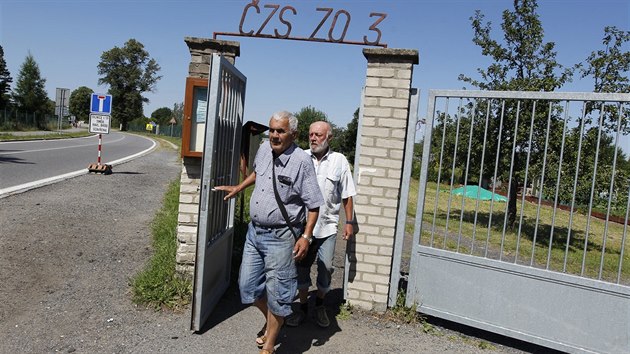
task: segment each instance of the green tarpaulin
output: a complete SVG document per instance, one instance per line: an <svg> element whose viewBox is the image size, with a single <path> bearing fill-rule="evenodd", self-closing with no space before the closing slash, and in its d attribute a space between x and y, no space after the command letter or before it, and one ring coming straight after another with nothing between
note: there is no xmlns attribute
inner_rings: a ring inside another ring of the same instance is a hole
<svg viewBox="0 0 630 354"><path fill-rule="evenodd" d="M468 185L468 186L461 187L453 190L452 193L454 195L463 195L468 198L484 200L489 200L493 199L496 201L507 202L507 198L501 195L497 194L485 189L481 188L477 186Z"/></svg>

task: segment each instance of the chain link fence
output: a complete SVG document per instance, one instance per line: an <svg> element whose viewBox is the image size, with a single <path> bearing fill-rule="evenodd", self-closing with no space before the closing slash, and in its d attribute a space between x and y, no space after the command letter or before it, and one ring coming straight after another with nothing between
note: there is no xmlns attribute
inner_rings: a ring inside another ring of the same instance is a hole
<svg viewBox="0 0 630 354"><path fill-rule="evenodd" d="M59 129L59 120L57 116L53 115L34 112L29 112L7 107L0 109L0 131L9 131L32 130L36 129L55 130ZM67 119L62 119L62 129L67 128L71 125Z"/></svg>
<svg viewBox="0 0 630 354"><path fill-rule="evenodd" d="M157 135L167 136L174 137L182 137L182 125L163 125L165 126L157 125L146 124L136 123L129 123L127 127L129 131L144 132L150 132ZM151 127L151 130L146 128Z"/></svg>

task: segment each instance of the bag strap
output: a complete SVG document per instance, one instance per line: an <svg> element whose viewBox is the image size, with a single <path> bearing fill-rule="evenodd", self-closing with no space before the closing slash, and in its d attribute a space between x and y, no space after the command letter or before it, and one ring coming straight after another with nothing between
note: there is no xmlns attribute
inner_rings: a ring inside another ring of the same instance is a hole
<svg viewBox="0 0 630 354"><path fill-rule="evenodd" d="M296 240L298 236L291 225L291 223L288 214L284 205L281 200L280 196L278 192L276 183L275 164L275 157L272 161L272 172L273 186L275 198L282 215L291 231Z"/></svg>

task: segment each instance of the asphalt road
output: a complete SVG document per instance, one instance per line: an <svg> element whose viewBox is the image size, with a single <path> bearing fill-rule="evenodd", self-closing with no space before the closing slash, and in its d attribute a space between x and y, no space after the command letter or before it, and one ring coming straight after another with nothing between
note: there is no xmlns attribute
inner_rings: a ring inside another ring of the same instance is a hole
<svg viewBox="0 0 630 354"><path fill-rule="evenodd" d="M71 139L49 140L16 141L0 142L0 198L33 185L39 186L55 182L59 180L58 176L65 176L61 179L87 173L87 168L89 164L98 162L98 134L88 137ZM153 140L138 135L115 132L102 135L101 158L101 163L115 165L127 161L130 157L149 152L155 145Z"/></svg>

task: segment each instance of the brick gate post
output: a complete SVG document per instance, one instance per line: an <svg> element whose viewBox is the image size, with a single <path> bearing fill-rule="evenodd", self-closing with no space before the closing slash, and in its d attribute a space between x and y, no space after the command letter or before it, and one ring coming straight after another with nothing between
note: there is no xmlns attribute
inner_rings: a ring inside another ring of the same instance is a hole
<svg viewBox="0 0 630 354"><path fill-rule="evenodd" d="M200 192L201 168L201 158L184 156L182 162L182 171L180 181L180 190L177 237L176 269L178 273L192 278L194 271L194 266L196 255L196 246ZM208 79L212 54L217 53L222 55L233 65L236 57L240 55L240 43L233 41L216 40L204 38L190 37L184 37L191 55L191 60L189 64L189 77Z"/></svg>
<svg viewBox="0 0 630 354"><path fill-rule="evenodd" d="M346 298L352 304L368 310L384 311L387 307L389 288L398 284L389 284L393 255L393 247L396 224L398 201L400 194L404 151L409 112L410 94L413 65L419 62L418 50L404 49L385 49L365 48L363 53L367 60L367 73L362 111L363 116L360 128L358 164L354 167L357 171L357 195L355 199L355 211L360 231L356 236L355 243L350 245L349 268Z"/></svg>

